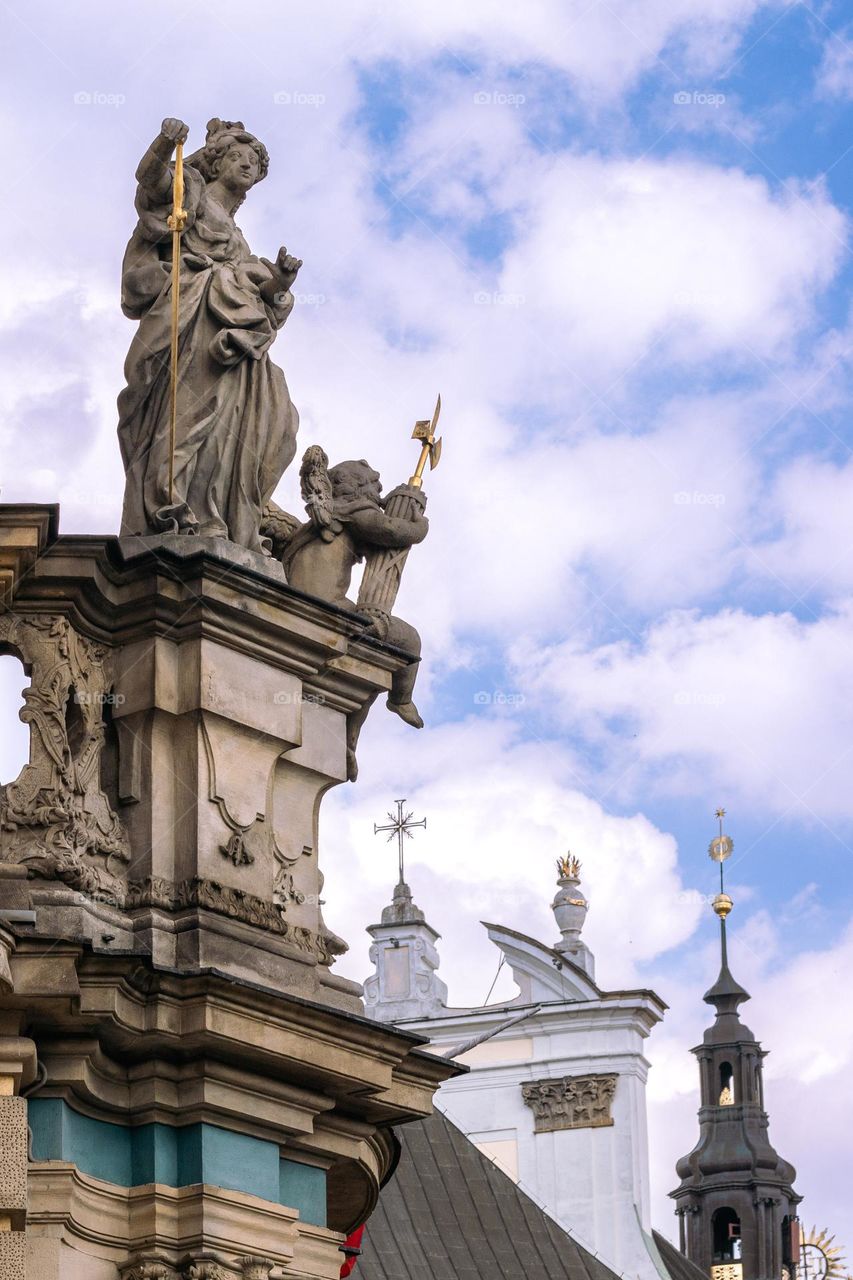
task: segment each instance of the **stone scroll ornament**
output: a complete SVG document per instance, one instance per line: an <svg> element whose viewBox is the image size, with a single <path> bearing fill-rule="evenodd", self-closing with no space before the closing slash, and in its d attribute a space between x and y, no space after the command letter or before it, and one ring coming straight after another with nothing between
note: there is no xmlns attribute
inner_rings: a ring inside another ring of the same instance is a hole
<svg viewBox="0 0 853 1280"><path fill-rule="evenodd" d="M120 821L101 786L100 773L106 730L104 714L112 695L105 648L78 634L63 616L6 614L0 618L0 650L19 655L32 677L19 716L30 728L30 759L16 780L0 787L0 860L27 865L38 876L57 878L84 892L104 894L121 899L125 866L130 860L128 841Z"/></svg>
<svg viewBox="0 0 853 1280"><path fill-rule="evenodd" d="M535 1132L540 1133L571 1129L612 1126L611 1104L615 1093L617 1078L615 1074L598 1074L590 1076L547 1079L522 1084L523 1101L533 1110Z"/></svg>
<svg viewBox="0 0 853 1280"><path fill-rule="evenodd" d="M415 471L408 481L383 498L380 476L364 459L346 461L329 468L326 452L314 445L305 452L300 474L302 495L309 519L283 538L282 560L289 585L307 593L371 618L373 634L411 656L410 664L395 672L386 706L406 723L420 729L424 723L412 698L422 646L416 628L392 613L410 547L424 540L428 530L422 476L428 460L432 469L439 463L442 442L434 435L442 403L439 396L432 420L417 421L412 437L421 442L421 454ZM348 724L348 775L353 781L357 772L355 753L358 734L370 707L369 703L359 712L353 713ZM367 561L357 602L347 598L354 566L363 560Z"/></svg>
<svg viewBox="0 0 853 1280"><path fill-rule="evenodd" d="M252 1255L243 1257L226 1264L212 1257L189 1258L176 1265L155 1257L141 1258L120 1269L121 1280L268 1280L276 1265L272 1260Z"/></svg>
<svg viewBox="0 0 853 1280"><path fill-rule="evenodd" d="M126 388L120 393L118 434L126 476L122 535L191 534L225 538L256 552L271 554L273 539L260 529L273 491L295 454L298 419L283 373L270 359L269 350L295 304L291 288L303 263L281 247L274 262L253 255L234 217L252 187L268 175L269 157L265 146L238 121L210 120L204 145L184 161L183 148L189 129L180 119L167 118L137 167L136 226L126 249L122 271L122 310L139 324L125 363Z"/></svg>

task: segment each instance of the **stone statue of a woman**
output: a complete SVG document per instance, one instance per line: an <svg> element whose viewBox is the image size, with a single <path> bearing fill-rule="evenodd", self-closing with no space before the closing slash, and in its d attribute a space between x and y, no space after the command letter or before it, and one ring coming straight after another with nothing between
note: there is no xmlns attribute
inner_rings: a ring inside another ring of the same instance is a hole
<svg viewBox="0 0 853 1280"><path fill-rule="evenodd" d="M281 249L275 262L253 256L233 217L249 190L268 173L268 152L239 122L209 121L205 146L184 161L186 225L181 244L178 384L173 487L169 493L170 412L171 234L168 224L173 199L172 150L187 137L187 126L178 119L167 119L137 168L137 223L123 259L122 311L140 322L125 363L126 387L119 396L119 438L126 475L122 534L184 533L226 538L257 552L269 553L269 541L259 532L264 510L295 451L298 420L282 371L270 360L269 349L293 307L292 285L302 262Z"/></svg>

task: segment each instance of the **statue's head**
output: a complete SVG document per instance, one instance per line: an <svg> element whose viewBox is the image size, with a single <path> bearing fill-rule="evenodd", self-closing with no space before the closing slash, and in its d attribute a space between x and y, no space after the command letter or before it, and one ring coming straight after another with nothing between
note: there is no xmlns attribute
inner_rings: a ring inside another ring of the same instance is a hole
<svg viewBox="0 0 853 1280"><path fill-rule="evenodd" d="M208 122L205 146L188 158L187 163L197 169L207 184L221 178L229 189L244 193L268 174L269 158L266 148L255 136L245 130L242 122L227 122L216 118Z"/></svg>
<svg viewBox="0 0 853 1280"><path fill-rule="evenodd" d="M344 461L330 468L328 473L332 484L333 496L336 501L347 502L360 498L367 497L379 503L381 496L381 478L365 459Z"/></svg>

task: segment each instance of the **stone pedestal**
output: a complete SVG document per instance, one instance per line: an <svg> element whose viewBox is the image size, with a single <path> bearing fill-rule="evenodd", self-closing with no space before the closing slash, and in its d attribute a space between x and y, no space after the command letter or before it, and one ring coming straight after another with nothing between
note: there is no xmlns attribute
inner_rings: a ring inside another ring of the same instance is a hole
<svg viewBox="0 0 853 1280"><path fill-rule="evenodd" d="M413 901L410 887L402 881L395 886L392 903L383 909L380 924L369 926L368 931L373 940L370 950L370 959L376 970L364 983L365 1004L369 1016L388 1021L438 1016L446 1009L447 987L438 976L439 958L436 945L440 935L425 921L424 913Z"/></svg>
<svg viewBox="0 0 853 1280"><path fill-rule="evenodd" d="M28 1100L33 1158L29 1167L27 1242L32 1274L42 1280L235 1277L338 1276L342 1235L365 1219L394 1157L389 1125L430 1111L432 1091L453 1069L417 1049L422 1039L364 1020L359 986L333 974L334 957L347 947L322 921L318 821L322 794L347 777L347 753L366 709L406 658L366 635L367 621L287 588L279 565L217 539L62 537L40 509L1 508L0 523L9 545L39 545L38 554L14 561L12 602L0 615L0 649L19 655L31 680L22 714L31 729L30 762L0 793L0 905L9 939L0 960L0 1072L6 1043L29 1037L37 1048L40 1072Z"/></svg>

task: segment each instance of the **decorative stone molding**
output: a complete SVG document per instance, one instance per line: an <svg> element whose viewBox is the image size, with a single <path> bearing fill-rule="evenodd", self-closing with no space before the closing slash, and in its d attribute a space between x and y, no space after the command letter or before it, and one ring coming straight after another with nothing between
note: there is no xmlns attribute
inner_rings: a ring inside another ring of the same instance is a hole
<svg viewBox="0 0 853 1280"><path fill-rule="evenodd" d="M56 539L58 528L58 505L15 504L4 506L0 511L0 603L9 604L22 577L31 570L48 545Z"/></svg>
<svg viewBox="0 0 853 1280"><path fill-rule="evenodd" d="M242 1270L242 1280L268 1280L276 1264L268 1258L253 1256L246 1256L240 1259Z"/></svg>
<svg viewBox="0 0 853 1280"><path fill-rule="evenodd" d="M126 835L101 786L100 774L105 735L104 708L112 695L105 648L78 634L62 615L10 615L0 616L0 646L18 654L32 674L20 717L30 727L30 759L16 780L0 788L0 859L25 865L34 873L47 878L57 878L86 893L120 891L122 872L131 858Z"/></svg>
<svg viewBox="0 0 853 1280"><path fill-rule="evenodd" d="M207 1258L185 1263L181 1274L182 1280L233 1280L234 1273L230 1268L226 1268L216 1260Z"/></svg>
<svg viewBox="0 0 853 1280"><path fill-rule="evenodd" d="M535 1081L521 1085L524 1102L533 1109L536 1133L570 1129L612 1126L611 1105L616 1089L617 1075L599 1074L581 1077L565 1077Z"/></svg>
<svg viewBox="0 0 853 1280"><path fill-rule="evenodd" d="M167 1262L153 1258L151 1259L140 1259L120 1269L121 1280L180 1280L180 1273Z"/></svg>
<svg viewBox="0 0 853 1280"><path fill-rule="evenodd" d="M155 877L129 882L120 904L129 910L152 906L170 912L192 907L200 907L243 923L259 927L284 938L302 951L316 958L319 964L330 964L333 952L327 935L319 935L306 928L292 925L283 919L281 907L242 890L223 886L217 882L196 877L177 883Z"/></svg>
<svg viewBox="0 0 853 1280"><path fill-rule="evenodd" d="M81 1173L74 1165L62 1160L30 1165L28 1231L35 1236L51 1235L61 1222L61 1237L71 1248L113 1258L123 1280L211 1280L219 1267L222 1280L241 1280L240 1262L230 1260L246 1258L248 1249L265 1248L283 1270L292 1263L299 1239L298 1213L292 1208L276 1205L249 1194L203 1184L177 1189L155 1184L126 1189ZM326 1256L334 1256L338 1242L330 1237Z"/></svg>

